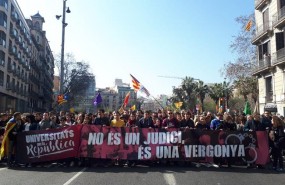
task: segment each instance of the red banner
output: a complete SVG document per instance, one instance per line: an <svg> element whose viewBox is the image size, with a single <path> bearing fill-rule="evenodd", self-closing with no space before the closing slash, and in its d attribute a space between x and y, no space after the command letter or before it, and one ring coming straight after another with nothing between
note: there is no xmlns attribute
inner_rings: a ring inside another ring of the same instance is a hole
<svg viewBox="0 0 285 185"><path fill-rule="evenodd" d="M174 160L183 160L199 162L217 162L217 160L230 160L232 164L243 164L247 163L266 164L269 159L269 152L267 132L237 132L215 131L204 131L197 129L154 129L126 128L118 128L89 125L79 125L64 128L41 131L32 131L19 133L17 137L17 149L16 156L19 163L29 163L62 159L72 157L82 157L110 159L139 160L157 160L161 159Z"/></svg>
<svg viewBox="0 0 285 185"><path fill-rule="evenodd" d="M118 159L141 160L154 160L158 159L179 160L184 160L202 162L212 162L216 159L230 159L232 163L247 163L266 164L269 159L269 150L267 136L267 132L235 132L213 131L205 131L189 129L150 129L128 128L117 128L96 126L84 125L81 131L80 157L103 158Z"/></svg>
<svg viewBox="0 0 285 185"><path fill-rule="evenodd" d="M61 159L78 156L80 140L80 135L81 125L77 126L73 126L57 129L46 130L36 131L23 132L18 134L17 139L17 148L16 153L17 161L21 163L28 163L54 160Z"/></svg>

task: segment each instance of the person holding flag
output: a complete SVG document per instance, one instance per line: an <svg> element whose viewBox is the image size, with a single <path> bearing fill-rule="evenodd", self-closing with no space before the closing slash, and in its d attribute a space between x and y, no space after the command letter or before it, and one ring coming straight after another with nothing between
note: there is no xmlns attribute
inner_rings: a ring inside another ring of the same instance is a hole
<svg viewBox="0 0 285 185"><path fill-rule="evenodd" d="M0 155L0 160L2 160L6 155L7 159L7 163L8 167L10 167L15 164L15 155L17 133L20 131L21 121L21 113L19 112L15 112L13 115L13 116L8 122L5 128L5 131L3 141L1 146Z"/></svg>

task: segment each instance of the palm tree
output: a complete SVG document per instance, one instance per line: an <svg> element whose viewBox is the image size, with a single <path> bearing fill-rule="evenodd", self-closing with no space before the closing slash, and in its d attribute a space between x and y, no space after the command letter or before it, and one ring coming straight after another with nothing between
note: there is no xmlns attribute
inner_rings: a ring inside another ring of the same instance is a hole
<svg viewBox="0 0 285 185"><path fill-rule="evenodd" d="M200 102L202 107L202 112L204 109L204 100L206 96L206 95L209 91L209 89L207 85L205 85L203 81L199 80L198 83L198 84L195 90L196 94L197 97Z"/></svg>
<svg viewBox="0 0 285 185"><path fill-rule="evenodd" d="M173 88L173 94L171 98L172 102L182 101L183 103L182 108L191 109L192 109L195 107L197 94L195 90L196 88L197 90L197 83L196 83L194 78L186 76L184 80L183 78L182 81L181 85L177 88Z"/></svg>
<svg viewBox="0 0 285 185"><path fill-rule="evenodd" d="M228 107L228 102L230 98L231 96L232 98L233 85L230 84L230 82L225 82L224 80L223 87L223 97L227 98L226 99L226 104Z"/></svg>
<svg viewBox="0 0 285 185"><path fill-rule="evenodd" d="M218 104L221 97L223 97L224 93L224 91L223 84L221 83L216 83L212 86L210 86L209 91L209 95L214 101L216 105L217 108L218 106Z"/></svg>

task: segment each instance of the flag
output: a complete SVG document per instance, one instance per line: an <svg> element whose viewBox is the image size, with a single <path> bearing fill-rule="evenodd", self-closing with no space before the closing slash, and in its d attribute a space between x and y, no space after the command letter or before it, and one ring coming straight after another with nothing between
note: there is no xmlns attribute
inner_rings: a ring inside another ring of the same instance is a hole
<svg viewBox="0 0 285 185"><path fill-rule="evenodd" d="M124 100L124 107L126 107L128 103L130 97L130 93L129 91L126 95L125 99Z"/></svg>
<svg viewBox="0 0 285 185"><path fill-rule="evenodd" d="M0 160L1 160L6 156L8 155L10 146L9 148L10 142L8 134L9 136L9 134L16 125L17 125L15 119L10 119L12 120L9 120L6 126L4 136L3 138L1 147L0 152Z"/></svg>
<svg viewBox="0 0 285 185"><path fill-rule="evenodd" d="M148 90L143 86L141 84L134 76L130 74L130 75L132 79L132 85L134 89L135 92L139 91L139 90L144 93L148 96L150 96L150 94Z"/></svg>
<svg viewBox="0 0 285 185"><path fill-rule="evenodd" d="M246 32L247 31L250 31L251 29L252 24L252 20L249 20L245 27Z"/></svg>
<svg viewBox="0 0 285 185"><path fill-rule="evenodd" d="M120 114L123 114L124 110L122 105L118 111Z"/></svg>
<svg viewBox="0 0 285 185"><path fill-rule="evenodd" d="M64 104L62 103L66 103L68 98L66 94L59 94L57 97L57 101L59 105Z"/></svg>
<svg viewBox="0 0 285 185"><path fill-rule="evenodd" d="M180 108L183 104L183 102L178 102L174 103L174 104L177 109L181 109Z"/></svg>
<svg viewBox="0 0 285 185"><path fill-rule="evenodd" d="M134 105L130 108L132 111L136 110L136 105Z"/></svg>
<svg viewBox="0 0 285 185"><path fill-rule="evenodd" d="M100 93L98 93L94 101L94 106L96 106L102 102L102 98Z"/></svg>
<svg viewBox="0 0 285 185"><path fill-rule="evenodd" d="M136 93L139 89L140 91L140 83L135 77L130 74L130 75L132 79L132 85Z"/></svg>
<svg viewBox="0 0 285 185"><path fill-rule="evenodd" d="M249 102L247 101L245 105L244 111L245 115L251 115L251 110Z"/></svg>

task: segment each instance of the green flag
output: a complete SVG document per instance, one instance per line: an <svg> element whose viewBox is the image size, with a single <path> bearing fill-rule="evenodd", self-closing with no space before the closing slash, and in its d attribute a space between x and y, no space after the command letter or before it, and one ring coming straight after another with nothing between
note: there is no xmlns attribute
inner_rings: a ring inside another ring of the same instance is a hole
<svg viewBox="0 0 285 185"><path fill-rule="evenodd" d="M245 115L251 115L251 110L249 102L247 101L245 105L244 111Z"/></svg>

